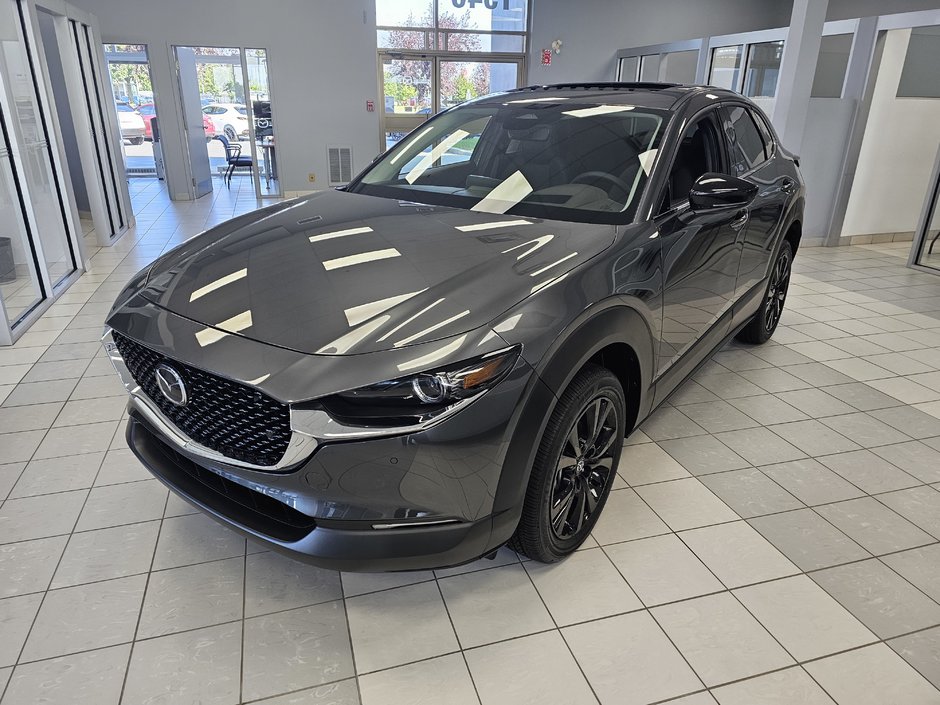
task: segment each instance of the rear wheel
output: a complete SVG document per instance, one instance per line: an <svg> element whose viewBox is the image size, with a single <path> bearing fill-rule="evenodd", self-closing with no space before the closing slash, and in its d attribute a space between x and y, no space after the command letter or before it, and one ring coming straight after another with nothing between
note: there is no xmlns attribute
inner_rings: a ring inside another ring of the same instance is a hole
<svg viewBox="0 0 940 705"><path fill-rule="evenodd" d="M134 137L129 140L130 143L135 146L143 144L145 138L141 137Z"/></svg>
<svg viewBox="0 0 940 705"><path fill-rule="evenodd" d="M782 244L773 265L765 294L760 309L751 320L738 334L737 338L743 342L754 344L761 344L770 339L779 323L784 307L791 274L793 255L791 245L785 240Z"/></svg>
<svg viewBox="0 0 940 705"><path fill-rule="evenodd" d="M511 542L512 547L533 559L543 562L556 562L576 550L590 533L602 510L616 473L625 434L625 398L619 379L605 368L591 364L581 370L562 395L547 425L539 445L524 503L521 520Z"/></svg>
<svg viewBox="0 0 940 705"><path fill-rule="evenodd" d="M238 141L237 134L232 126L226 125L224 128L224 133L226 137L230 142L234 142Z"/></svg>

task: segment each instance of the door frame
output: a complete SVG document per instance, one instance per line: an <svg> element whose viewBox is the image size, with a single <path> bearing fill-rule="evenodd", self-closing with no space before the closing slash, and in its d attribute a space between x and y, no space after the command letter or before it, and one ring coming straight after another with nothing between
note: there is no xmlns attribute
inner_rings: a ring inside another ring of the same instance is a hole
<svg viewBox="0 0 940 705"><path fill-rule="evenodd" d="M931 179L928 183L927 194L914 237L907 264L909 268L939 276L940 272L937 268L919 264L918 260L925 247L929 247L928 238L931 223L934 215L940 208L940 148L938 148L936 159L931 174ZM937 243L940 245L940 238Z"/></svg>
<svg viewBox="0 0 940 705"><path fill-rule="evenodd" d="M380 154L387 150L386 134L390 131L410 132L441 111L439 91L441 63L450 62L508 63L517 65L517 88L524 86L526 63L526 55L510 53L454 52L430 50L413 50L379 49L377 55L377 94L379 98L379 136ZM385 112L385 97L383 64L385 59L402 60L431 61L431 110L429 114L404 115L394 114L390 115Z"/></svg>

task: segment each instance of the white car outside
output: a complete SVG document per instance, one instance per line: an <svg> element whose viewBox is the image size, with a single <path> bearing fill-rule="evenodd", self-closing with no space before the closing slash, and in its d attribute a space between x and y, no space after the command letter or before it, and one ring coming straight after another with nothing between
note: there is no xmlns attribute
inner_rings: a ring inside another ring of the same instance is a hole
<svg viewBox="0 0 940 705"><path fill-rule="evenodd" d="M146 130L144 121L140 114L138 113L125 102L116 102L116 108L122 140L126 140L133 144L138 145L143 143Z"/></svg>
<svg viewBox="0 0 940 705"><path fill-rule="evenodd" d="M202 111L207 116L214 126L216 134L223 134L231 141L248 138L249 134L248 113L245 105L229 103L212 103L203 107Z"/></svg>

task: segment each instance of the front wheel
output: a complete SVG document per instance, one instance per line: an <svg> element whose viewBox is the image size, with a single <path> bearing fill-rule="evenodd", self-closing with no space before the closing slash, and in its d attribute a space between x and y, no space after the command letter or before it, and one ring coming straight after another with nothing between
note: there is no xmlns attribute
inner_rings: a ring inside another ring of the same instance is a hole
<svg viewBox="0 0 940 705"><path fill-rule="evenodd" d="M138 146L144 143L144 137L134 137L129 140L131 144L131 145Z"/></svg>
<svg viewBox="0 0 940 705"><path fill-rule="evenodd" d="M233 127L226 125L223 131L226 137L230 142L234 142L238 141L238 137Z"/></svg>
<svg viewBox="0 0 940 705"><path fill-rule="evenodd" d="M770 339L779 323L784 307L791 274L793 258L792 248L788 241L784 240L781 246L773 265L765 294L759 310L747 325L738 333L737 338L742 342L754 344L761 344Z"/></svg>
<svg viewBox="0 0 940 705"><path fill-rule="evenodd" d="M625 399L620 381L606 368L591 364L582 369L563 393L543 433L530 478L519 525L511 541L512 547L534 560L549 563L558 561L576 550L590 533L604 506L616 473L625 434Z"/></svg>

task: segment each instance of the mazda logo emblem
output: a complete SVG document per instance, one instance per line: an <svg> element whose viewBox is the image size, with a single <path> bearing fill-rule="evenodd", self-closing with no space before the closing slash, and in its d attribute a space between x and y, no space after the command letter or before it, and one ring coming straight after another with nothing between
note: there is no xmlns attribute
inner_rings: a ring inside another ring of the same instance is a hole
<svg viewBox="0 0 940 705"><path fill-rule="evenodd" d="M181 406L185 406L188 402L188 396L185 384L179 373L171 367L165 364L161 364L156 367L154 374L160 391L163 396L174 405Z"/></svg>

